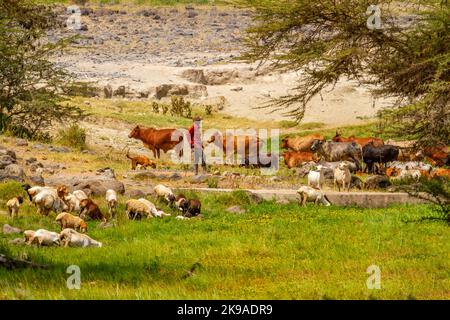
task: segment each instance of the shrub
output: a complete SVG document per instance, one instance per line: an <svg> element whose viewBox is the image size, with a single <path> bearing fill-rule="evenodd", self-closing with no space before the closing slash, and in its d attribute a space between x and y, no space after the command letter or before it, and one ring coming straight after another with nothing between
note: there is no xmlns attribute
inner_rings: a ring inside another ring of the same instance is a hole
<svg viewBox="0 0 450 320"><path fill-rule="evenodd" d="M192 109L191 104L189 101L185 101L183 97L176 96L172 96L171 99L171 107L170 111L172 115L180 116L181 117L191 118L192 114Z"/></svg>
<svg viewBox="0 0 450 320"><path fill-rule="evenodd" d="M212 177L214 178L210 178L207 180L207 184L208 188L218 188L219 180L217 177Z"/></svg>
<svg viewBox="0 0 450 320"><path fill-rule="evenodd" d="M152 111L155 113L159 113L159 104L157 102L153 102L152 105Z"/></svg>
<svg viewBox="0 0 450 320"><path fill-rule="evenodd" d="M211 105L206 105L205 110L206 115L208 115L208 116L212 114L213 108L213 106Z"/></svg>
<svg viewBox="0 0 450 320"><path fill-rule="evenodd" d="M24 197L24 200L28 198L27 194L23 188L22 187L22 183L15 181L8 181L6 182L0 183L0 200L2 200L5 202L14 197L20 195Z"/></svg>
<svg viewBox="0 0 450 320"><path fill-rule="evenodd" d="M161 105L161 109L163 114L166 114L168 112L169 108L169 106L165 105Z"/></svg>
<svg viewBox="0 0 450 320"><path fill-rule="evenodd" d="M56 141L60 144L73 148L77 149L82 150L87 148L86 141L86 133L85 129L76 124L74 124L69 127L64 129L59 130Z"/></svg>

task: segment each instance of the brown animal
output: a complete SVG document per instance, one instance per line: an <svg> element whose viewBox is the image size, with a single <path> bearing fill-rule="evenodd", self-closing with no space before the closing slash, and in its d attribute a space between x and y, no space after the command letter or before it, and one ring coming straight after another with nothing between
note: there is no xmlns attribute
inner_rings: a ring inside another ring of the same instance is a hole
<svg viewBox="0 0 450 320"><path fill-rule="evenodd" d="M373 137L363 137L359 138L352 135L347 138L343 137L340 132L337 131L335 136L332 139L332 141L337 142L355 142L359 144L362 147L371 142L372 142L375 147L383 146L384 145L384 141L382 139Z"/></svg>
<svg viewBox="0 0 450 320"><path fill-rule="evenodd" d="M62 212L56 217L55 221L61 226L61 230L68 228L69 228L80 231L81 232L86 232L87 230L87 225L84 220L79 217L72 215L71 214L66 212Z"/></svg>
<svg viewBox="0 0 450 320"><path fill-rule="evenodd" d="M181 203L180 208L183 213L183 217L189 218L200 215L201 213L201 204L199 200L194 199L190 199Z"/></svg>
<svg viewBox="0 0 450 320"><path fill-rule="evenodd" d="M323 135L319 134L311 134L306 136L300 137L301 136L289 137L283 138L281 141L281 147L287 149L294 151L301 152L309 152L311 147L315 140L317 140L324 141L325 139Z"/></svg>
<svg viewBox="0 0 450 320"><path fill-rule="evenodd" d="M61 185L57 187L57 194L59 198L63 199L67 196L69 192L66 186L65 185Z"/></svg>
<svg viewBox="0 0 450 320"><path fill-rule="evenodd" d="M450 160L449 151L447 147L438 146L436 147L427 147L417 153L416 156L419 157L424 156L432 165L437 166L450 165Z"/></svg>
<svg viewBox="0 0 450 320"><path fill-rule="evenodd" d="M396 168L390 167L385 170L385 175L389 177L391 177L398 176L400 172L400 170Z"/></svg>
<svg viewBox="0 0 450 320"><path fill-rule="evenodd" d="M104 217L99 208L97 204L96 204L90 199L84 199L80 201L80 217L84 219L87 215L90 219L95 220L101 220L106 221L105 217Z"/></svg>
<svg viewBox="0 0 450 320"><path fill-rule="evenodd" d="M135 157L130 156L128 152L127 151L126 157L131 160L131 166L132 170L135 170L137 165L140 165L145 168L150 167L151 167L154 169L156 169L156 163L151 160L147 157L143 155L139 155Z"/></svg>
<svg viewBox="0 0 450 320"><path fill-rule="evenodd" d="M144 145L152 151L155 158L160 158L160 150L166 152L173 149L183 140L181 135L177 141L172 141L172 135L177 129L166 129L144 128L139 127L141 126L137 126L129 133L129 138L133 138L142 141Z"/></svg>
<svg viewBox="0 0 450 320"><path fill-rule="evenodd" d="M288 167L290 169L294 167L297 167L304 163L313 161L316 162L320 161L320 157L311 152L301 152L289 151L284 153L283 152L283 156L285 163Z"/></svg>
<svg viewBox="0 0 450 320"><path fill-rule="evenodd" d="M436 177L449 177L450 179L450 169L439 168L434 171L433 171L431 175L433 178Z"/></svg>
<svg viewBox="0 0 450 320"><path fill-rule="evenodd" d="M403 162L414 161L418 161L419 159L420 158L416 155L416 151L412 148L399 148L399 154L397 160Z"/></svg>
<svg viewBox="0 0 450 320"><path fill-rule="evenodd" d="M238 136L234 135L231 137L223 136L221 141L217 138L218 132L210 137L207 141L207 143L214 143L218 146L221 146L224 154L227 154L227 141L233 141L233 155L241 151L241 146L244 141L244 155L241 155L245 158L254 156L254 154L251 154L250 151L258 152L259 148L262 146L262 142L260 141L259 137L247 136ZM237 147L240 146L240 148Z"/></svg>

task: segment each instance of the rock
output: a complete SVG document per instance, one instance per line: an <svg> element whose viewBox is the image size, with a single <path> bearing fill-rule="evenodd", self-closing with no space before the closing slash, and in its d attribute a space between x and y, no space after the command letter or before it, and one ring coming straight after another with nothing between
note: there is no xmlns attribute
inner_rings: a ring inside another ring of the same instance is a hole
<svg viewBox="0 0 450 320"><path fill-rule="evenodd" d="M245 213L245 210L238 205L237 205L230 207L225 210L230 213L241 214Z"/></svg>
<svg viewBox="0 0 450 320"><path fill-rule="evenodd" d="M135 180L139 180L152 179L156 178L156 175L150 171L144 170L140 171L131 171L127 172L127 177Z"/></svg>
<svg viewBox="0 0 450 320"><path fill-rule="evenodd" d="M246 191L246 192L252 200L253 201L258 204L264 201L264 199L258 194L254 193L250 191Z"/></svg>
<svg viewBox="0 0 450 320"><path fill-rule="evenodd" d="M146 193L141 190L137 189L127 189L127 192L126 190L125 195L131 198L142 198L146 196Z"/></svg>
<svg viewBox="0 0 450 320"><path fill-rule="evenodd" d="M24 181L25 175L23 168L16 164L10 164L0 171L0 180L6 180L10 179L22 182Z"/></svg>
<svg viewBox="0 0 450 320"><path fill-rule="evenodd" d="M281 178L277 176L274 176L270 178L269 181L274 182L279 182L283 180Z"/></svg>
<svg viewBox="0 0 450 320"><path fill-rule="evenodd" d="M15 163L16 161L15 159L8 155L1 155L0 158L0 169L3 169L8 166Z"/></svg>
<svg viewBox="0 0 450 320"><path fill-rule="evenodd" d="M125 97L127 94L127 90L125 86L123 85L119 86L115 91L114 89L113 95L116 96L120 96Z"/></svg>
<svg viewBox="0 0 450 320"><path fill-rule="evenodd" d="M61 146L49 146L48 149L51 152L64 153L68 153L72 151L70 148Z"/></svg>
<svg viewBox="0 0 450 320"><path fill-rule="evenodd" d="M33 184L34 185L39 185L44 186L45 184L44 177L43 179L42 175L37 174L35 175L29 176L28 178Z"/></svg>
<svg viewBox="0 0 450 320"><path fill-rule="evenodd" d="M82 153L85 154L96 155L96 152L92 150L83 150Z"/></svg>
<svg viewBox="0 0 450 320"><path fill-rule="evenodd" d="M275 202L278 204L289 204L290 202L289 200L285 198L280 198L282 199L279 199Z"/></svg>
<svg viewBox="0 0 450 320"><path fill-rule="evenodd" d="M114 179L116 179L116 176L114 170L111 168L107 167L107 168L98 169L96 172L97 175L102 175L109 178Z"/></svg>
<svg viewBox="0 0 450 320"><path fill-rule="evenodd" d="M0 156L5 156L5 155L10 157L14 160L16 160L17 159L15 151L13 150L0 148Z"/></svg>
<svg viewBox="0 0 450 320"><path fill-rule="evenodd" d="M28 146L28 141L24 139L17 138L16 141L16 146Z"/></svg>
<svg viewBox="0 0 450 320"><path fill-rule="evenodd" d="M113 90L111 86L112 85L109 85L105 86L103 90L104 96L106 98L112 98L113 94Z"/></svg>
<svg viewBox="0 0 450 320"><path fill-rule="evenodd" d="M242 91L243 89L243 87L241 86L233 88L229 89L232 91L237 91L235 92L239 91Z"/></svg>
<svg viewBox="0 0 450 320"><path fill-rule="evenodd" d="M367 178L364 184L364 188L367 189L387 188L387 187L391 185L391 183L388 177L387 176L375 175L376 176L371 176Z"/></svg>
<svg viewBox="0 0 450 320"><path fill-rule="evenodd" d="M353 175L352 174L351 184L351 188L356 188L362 190L362 189L364 185L363 181L358 177Z"/></svg>
<svg viewBox="0 0 450 320"><path fill-rule="evenodd" d="M2 232L3 230L3 234L8 234L21 233L22 231L21 229L14 227L13 227L8 224L4 224L3 227Z"/></svg>
<svg viewBox="0 0 450 320"><path fill-rule="evenodd" d="M208 176L203 174L200 174L192 177L190 182L194 184L199 184L205 182L208 178Z"/></svg>
<svg viewBox="0 0 450 320"><path fill-rule="evenodd" d="M35 144L31 147L38 150L42 150L46 149L46 146L41 144Z"/></svg>
<svg viewBox="0 0 450 320"><path fill-rule="evenodd" d="M168 176L167 178L172 181L174 181L182 179L182 177L179 173L175 172L174 173Z"/></svg>
<svg viewBox="0 0 450 320"><path fill-rule="evenodd" d="M26 165L29 165L34 163L37 162L37 158L33 157L29 157L31 158L27 158L25 161Z"/></svg>
<svg viewBox="0 0 450 320"><path fill-rule="evenodd" d="M41 169L45 166L43 164L39 162L34 162L36 163L32 163L29 167L29 170L32 172L37 172L39 168L40 169ZM43 171L42 169L42 171L41 174Z"/></svg>
<svg viewBox="0 0 450 320"><path fill-rule="evenodd" d="M204 73L202 69L186 69L188 70L184 70L181 74L181 78L182 77L192 82L193 82L206 85L207 83Z"/></svg>
<svg viewBox="0 0 450 320"><path fill-rule="evenodd" d="M208 95L206 85L196 85L174 84L164 84L157 86L154 90L154 97L157 99L161 99L166 97L175 96L188 96L194 98L206 97Z"/></svg>
<svg viewBox="0 0 450 320"><path fill-rule="evenodd" d="M25 239L23 238L16 238L14 239L9 241L8 243L12 245L25 245Z"/></svg>
<svg viewBox="0 0 450 320"><path fill-rule="evenodd" d="M105 196L106 190L111 189L115 190L118 194L124 194L125 188L123 183L115 179L102 175L91 176L87 175L76 175L72 176L64 175L55 175L46 179L44 184L55 187L62 184L67 186L70 192L81 189L84 190L90 190L93 196Z"/></svg>

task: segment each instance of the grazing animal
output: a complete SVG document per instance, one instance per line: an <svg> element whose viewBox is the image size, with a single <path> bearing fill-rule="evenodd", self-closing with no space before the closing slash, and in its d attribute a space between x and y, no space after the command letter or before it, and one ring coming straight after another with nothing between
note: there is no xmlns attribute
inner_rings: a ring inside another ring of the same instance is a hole
<svg viewBox="0 0 450 320"><path fill-rule="evenodd" d="M108 212L111 218L115 218L116 216L116 210L118 203L116 190L108 189L106 192L106 199L108 206Z"/></svg>
<svg viewBox="0 0 450 320"><path fill-rule="evenodd" d="M28 197L29 197L29 201L32 202L32 200L33 200L31 195L28 192L29 189L31 189L31 186L28 184L23 184L22 187L27 193Z"/></svg>
<svg viewBox="0 0 450 320"><path fill-rule="evenodd" d="M289 149L290 150L300 152L307 152L311 151L311 147L313 144L315 140L324 141L325 141L325 139L323 135L319 134L311 134L306 136L300 137L301 136L289 137L283 138L281 141L281 148Z"/></svg>
<svg viewBox="0 0 450 320"><path fill-rule="evenodd" d="M37 194L34 199L34 202L38 208L38 212L46 216L52 211L56 212L56 213L67 210L68 208L61 198L60 198L51 190L43 190Z"/></svg>
<svg viewBox="0 0 450 320"><path fill-rule="evenodd" d="M86 199L88 199L88 197L84 191L80 190L76 190L71 193L80 201Z"/></svg>
<svg viewBox="0 0 450 320"><path fill-rule="evenodd" d="M207 140L207 144L213 143L217 146L222 148L223 152L226 157L230 157L234 154L240 154L244 159L256 157L262 145L262 141L258 137L254 136L239 136L235 135L221 136L218 131ZM227 153L227 148L228 142L232 143L232 147L228 146L229 149ZM244 151L244 154L241 152Z"/></svg>
<svg viewBox="0 0 450 320"><path fill-rule="evenodd" d="M80 210L80 200L73 194L69 194L63 198L64 203L66 204L68 208L67 211L70 212L79 212Z"/></svg>
<svg viewBox="0 0 450 320"><path fill-rule="evenodd" d="M158 217L161 218L165 216L171 216L171 214L163 212L162 210L158 210L154 204L148 200L144 198L141 198L137 200L143 203L148 207L150 212L154 217Z"/></svg>
<svg viewBox="0 0 450 320"><path fill-rule="evenodd" d="M334 169L334 186L335 190L337 185L338 191L340 191L341 185L344 190L347 189L348 193L350 191L350 187L352 179L352 177L350 171L348 167L348 163L344 162L341 162L339 166Z"/></svg>
<svg viewBox="0 0 450 320"><path fill-rule="evenodd" d="M436 166L439 166L450 165L450 160L449 151L447 147L444 147L438 146L436 147L427 147L422 150L418 151L416 155L418 157L424 157L432 164Z"/></svg>
<svg viewBox="0 0 450 320"><path fill-rule="evenodd" d="M330 162L339 161L350 160L354 162L358 170L361 168L359 163L361 158L361 147L355 142L339 142L327 141L315 140L311 146L311 151L316 152L326 161Z"/></svg>
<svg viewBox="0 0 450 320"><path fill-rule="evenodd" d="M182 203L183 203L188 200L187 199L185 195L183 194L178 194L175 199L175 206L178 210L182 210L181 207Z"/></svg>
<svg viewBox="0 0 450 320"><path fill-rule="evenodd" d="M161 184L154 187L154 191L158 199L165 199L169 205L173 203L174 202L176 198L174 194L171 189Z"/></svg>
<svg viewBox="0 0 450 320"><path fill-rule="evenodd" d="M130 199L126 201L126 214L128 218L128 219L132 220L141 219L142 217L146 217L148 219L153 217L151 207L150 207L145 203L141 201L134 199Z"/></svg>
<svg viewBox="0 0 450 320"><path fill-rule="evenodd" d="M57 194L59 198L64 199L64 197L68 195L69 193L69 192L66 186L65 185L61 185L59 186L58 186L56 190L57 190Z"/></svg>
<svg viewBox="0 0 450 320"><path fill-rule="evenodd" d="M450 169L439 168L435 170L431 173L432 178L439 177L449 177L450 179Z"/></svg>
<svg viewBox="0 0 450 320"><path fill-rule="evenodd" d="M63 230L62 230L58 236L61 244L61 246L68 247L68 246L73 247L102 247L102 243L95 240L89 237L88 235L80 233L72 229L68 228Z"/></svg>
<svg viewBox="0 0 450 320"><path fill-rule="evenodd" d="M154 169L156 169L156 163L151 160L147 157L143 155L139 155L135 157L130 156L128 152L127 151L126 157L131 160L131 169L134 170L136 169L137 165L139 165L144 168L147 169L147 167L151 167Z"/></svg>
<svg viewBox="0 0 450 320"><path fill-rule="evenodd" d="M25 240L26 244L31 245L35 243L39 246L46 246L59 245L60 243L59 238L59 234L55 232L53 232L43 229L39 229L35 231L32 230L28 230L24 231Z"/></svg>
<svg viewBox="0 0 450 320"><path fill-rule="evenodd" d="M296 167L298 167L304 163L311 162L311 161L316 162L320 161L320 158L318 157L313 153L309 151L309 152L304 151L302 152L293 151L283 152L283 156L285 163L289 169Z"/></svg>
<svg viewBox="0 0 450 320"><path fill-rule="evenodd" d="M362 148L363 152L363 162L367 165L366 169L367 169L369 173L374 173L374 164L378 163L381 164L385 164L385 167L388 162L392 162L397 160L399 152L399 148L397 146L389 145L385 145L377 147L372 143L368 143Z"/></svg>
<svg viewBox="0 0 450 320"><path fill-rule="evenodd" d="M35 198L40 192L45 190L57 196L57 191L56 189L51 187L34 186L30 188L28 188L27 192L29 195L31 202L34 203Z"/></svg>
<svg viewBox="0 0 450 320"><path fill-rule="evenodd" d="M7 206L10 217L15 218L13 217L18 217L19 210L20 206L23 202L23 200L22 196L17 196L7 201L6 206Z"/></svg>
<svg viewBox="0 0 450 320"><path fill-rule="evenodd" d="M86 232L87 230L87 225L84 220L79 217L72 215L71 214L66 212L62 212L56 217L55 221L61 226L61 230L68 228L71 228L77 230L81 232Z"/></svg>
<svg viewBox="0 0 450 320"><path fill-rule="evenodd" d="M166 153L169 149L170 150L174 149L183 139L181 135L178 141L172 141L172 135L177 129L166 129L144 128L139 127L141 126L137 126L129 133L129 138L133 138L142 141L144 145L152 151L155 158L160 158L160 150L162 150Z"/></svg>
<svg viewBox="0 0 450 320"><path fill-rule="evenodd" d="M184 217L189 218L200 215L201 213L201 203L199 200L195 199L188 199L190 200L183 201L180 206L182 212Z"/></svg>
<svg viewBox="0 0 450 320"><path fill-rule="evenodd" d="M99 208L97 204L96 204L90 199L84 199L80 201L80 211L81 209L80 216L83 220L87 217L88 217L93 220L101 220L106 221L106 220Z"/></svg>
<svg viewBox="0 0 450 320"><path fill-rule="evenodd" d="M297 192L300 196L301 197L300 202L302 206L306 206L306 202L313 202L316 204L321 203L326 206L330 206L331 204L327 197L325 196L321 190L318 190L308 186L301 186L297 191Z"/></svg>
<svg viewBox="0 0 450 320"><path fill-rule="evenodd" d="M321 189L325 179L324 174L324 169L321 165L317 165L317 170L311 170L308 174L308 186L310 186L317 189Z"/></svg>
<svg viewBox="0 0 450 320"><path fill-rule="evenodd" d="M421 171L416 169L404 169L406 170L401 170L400 173L396 179L401 180L414 179L412 180L418 181L421 177Z"/></svg>
<svg viewBox="0 0 450 320"><path fill-rule="evenodd" d="M369 143L373 143L373 145L377 147L380 146L384 145L384 141L382 139L373 137L363 137L359 138L354 136L350 136L347 138L343 137L340 132L337 131L335 135L332 139L332 141L337 142L355 142L359 144L362 147Z"/></svg>

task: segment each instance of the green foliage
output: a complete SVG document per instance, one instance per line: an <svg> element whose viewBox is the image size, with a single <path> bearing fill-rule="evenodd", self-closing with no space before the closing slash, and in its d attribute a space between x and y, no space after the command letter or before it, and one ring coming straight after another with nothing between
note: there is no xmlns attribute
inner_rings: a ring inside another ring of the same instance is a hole
<svg viewBox="0 0 450 320"><path fill-rule="evenodd" d="M172 96L171 99L171 107L170 111L172 116L178 116L187 118L191 118L192 116L192 107L190 102L189 101L185 101L183 97L179 96Z"/></svg>
<svg viewBox="0 0 450 320"><path fill-rule="evenodd" d="M155 113L159 113L159 104L156 102L152 102L151 108L152 106L152 111Z"/></svg>
<svg viewBox="0 0 450 320"><path fill-rule="evenodd" d="M56 121L61 122L70 119L76 119L82 116L81 109L72 107L66 103L63 94L86 91L89 85L77 83L70 74L50 61L53 54L67 46L68 39L61 40L56 43L46 43L40 39L45 36L48 29L57 27L58 22L55 14L49 6L35 4L33 0L2 0L0 6L0 131L21 127L27 130L25 136L32 136L47 129ZM18 131L14 129L9 130L13 133Z"/></svg>
<svg viewBox="0 0 450 320"><path fill-rule="evenodd" d="M254 25L248 29L246 41L247 49L242 59L253 62L257 61L268 62L274 69L302 71L302 76L291 94L271 101L269 105L300 121L304 117L305 108L312 98L329 86L334 86L339 79L347 77L371 88L374 96L399 98L382 117L386 126L402 137L418 139L420 144L450 143L450 4L440 1L426 1L425 7L422 1L327 0L323 1L308 0L304 1L276 0L243 0L237 2L255 10ZM366 11L370 5L380 5L382 28L370 30L367 26L368 16Z"/></svg>
<svg viewBox="0 0 450 320"><path fill-rule="evenodd" d="M213 106L211 105L206 105L205 108L205 113L208 117L209 116L211 115L213 110Z"/></svg>
<svg viewBox="0 0 450 320"><path fill-rule="evenodd" d="M86 140L86 130L77 124L74 124L69 127L59 130L57 136L55 140L60 144L66 146L80 150L87 149Z"/></svg>
<svg viewBox="0 0 450 320"><path fill-rule="evenodd" d="M12 198L20 195L24 197L24 200L28 198L27 194L23 188L22 187L22 183L15 181L6 181L8 182L4 182L0 183L0 200L6 203L8 200Z"/></svg>
<svg viewBox="0 0 450 320"><path fill-rule="evenodd" d="M207 187L210 188L218 188L219 180L220 179L216 177L212 177L207 179Z"/></svg>

